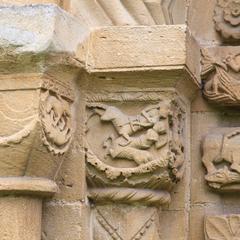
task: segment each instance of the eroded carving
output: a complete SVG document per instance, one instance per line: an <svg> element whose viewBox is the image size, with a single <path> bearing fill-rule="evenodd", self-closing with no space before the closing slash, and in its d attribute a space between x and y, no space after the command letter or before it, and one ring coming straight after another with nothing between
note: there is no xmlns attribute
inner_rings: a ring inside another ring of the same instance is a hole
<svg viewBox="0 0 240 240"><path fill-rule="evenodd" d="M67 151L69 146L72 134L72 128L71 113L70 104L67 100L62 97L57 95L49 91L45 91L47 92L42 93L41 114L41 120L43 128L43 143L47 146L49 150L55 154L62 154Z"/></svg>
<svg viewBox="0 0 240 240"><path fill-rule="evenodd" d="M89 102L87 106L89 110L89 117L87 123L87 158L88 182L91 188L100 188L104 186L126 188L125 194L120 194L119 200L126 199L130 188L140 188L159 189L169 190L182 177L184 169L184 148L181 139L183 132L184 113L175 101L160 101L148 104L144 100L142 108L134 112L131 108L125 110L113 105L99 102ZM108 197L116 198L117 194L113 194L114 190L111 194L107 194L108 201L112 200ZM106 199L106 194L102 194L99 190L97 194L98 199L102 197ZM162 194L161 197L156 195L160 204L166 195Z"/></svg>
<svg viewBox="0 0 240 240"><path fill-rule="evenodd" d="M204 95L210 100L224 105L239 105L240 103L240 48L236 47L230 48L203 49L202 50L202 76L204 88L203 91Z"/></svg>
<svg viewBox="0 0 240 240"><path fill-rule="evenodd" d="M216 30L220 32L224 40L228 41L239 42L240 40L240 1L238 0L218 0L217 5L215 10L215 14L214 19L216 27Z"/></svg>
<svg viewBox="0 0 240 240"><path fill-rule="evenodd" d="M203 157L202 161L207 170L207 174L205 178L210 186L216 189L226 191L233 191L240 190L240 157L239 153L240 145L240 128L223 128L221 129L217 129L216 132L209 134L204 138L203 143Z"/></svg>
<svg viewBox="0 0 240 240"><path fill-rule="evenodd" d="M40 112L42 128L42 138L44 145L46 145L49 151L55 154L64 154L68 149L71 141L72 133L72 118L71 105L73 101L73 93L72 89L55 80L55 81L50 78L44 81L41 87L41 93Z"/></svg>
<svg viewBox="0 0 240 240"><path fill-rule="evenodd" d="M240 238L240 227L239 229L240 223L240 215L222 215L218 216L207 216L205 219L205 239L208 240L217 240L221 239L230 240L239 240Z"/></svg>

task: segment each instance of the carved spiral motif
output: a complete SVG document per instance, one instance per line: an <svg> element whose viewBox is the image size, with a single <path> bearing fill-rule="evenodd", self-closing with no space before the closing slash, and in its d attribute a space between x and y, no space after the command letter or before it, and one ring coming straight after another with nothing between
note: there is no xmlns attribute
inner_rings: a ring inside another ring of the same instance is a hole
<svg viewBox="0 0 240 240"><path fill-rule="evenodd" d="M218 3L215 10L215 14L214 19L216 27L216 30L220 32L224 39L228 41L239 41L240 39L240 1L238 0L218 0Z"/></svg>

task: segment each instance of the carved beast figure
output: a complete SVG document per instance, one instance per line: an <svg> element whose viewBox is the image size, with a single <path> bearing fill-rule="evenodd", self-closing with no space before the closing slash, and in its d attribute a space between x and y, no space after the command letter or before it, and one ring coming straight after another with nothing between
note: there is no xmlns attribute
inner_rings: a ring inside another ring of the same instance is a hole
<svg viewBox="0 0 240 240"><path fill-rule="evenodd" d="M227 162L230 163L230 170L231 170L240 174L240 156L239 152L240 146L240 127L239 129L235 129L227 133L216 133L208 134L204 139L202 143L203 156L202 161L207 170L208 175L207 176L206 175L207 181L209 176L215 173L220 170L215 165L223 162Z"/></svg>

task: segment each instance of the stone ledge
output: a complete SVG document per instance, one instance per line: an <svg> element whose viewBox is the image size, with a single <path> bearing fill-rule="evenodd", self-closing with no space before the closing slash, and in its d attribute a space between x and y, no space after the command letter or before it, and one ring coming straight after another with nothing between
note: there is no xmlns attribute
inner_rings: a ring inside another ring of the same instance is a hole
<svg viewBox="0 0 240 240"><path fill-rule="evenodd" d="M130 71L139 70L143 71L150 70L159 70L182 69L186 62L186 25L177 25L167 26L163 25L161 26L150 26L146 27L142 26L128 27L109 27L98 29L91 33L91 35L87 42L79 48L77 55L81 62L85 62L85 68L90 72L119 71Z"/></svg>
<svg viewBox="0 0 240 240"><path fill-rule="evenodd" d="M30 52L36 53L43 52L66 52L71 53L75 52L79 43L83 41L87 34L86 30L81 25L75 18L60 8L53 4L34 4L36 5L18 6L10 6L0 7L0 56L9 52L23 53Z"/></svg>
<svg viewBox="0 0 240 240"><path fill-rule="evenodd" d="M42 178L22 177L0 177L0 195L18 194L25 195L23 194L32 195L38 195L46 197L48 197L58 192L58 188L55 182L52 181L47 179Z"/></svg>

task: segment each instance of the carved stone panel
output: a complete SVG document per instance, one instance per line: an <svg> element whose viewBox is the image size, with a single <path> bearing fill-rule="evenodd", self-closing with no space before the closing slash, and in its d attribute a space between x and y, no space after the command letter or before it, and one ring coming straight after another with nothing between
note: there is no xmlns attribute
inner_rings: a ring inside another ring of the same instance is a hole
<svg viewBox="0 0 240 240"><path fill-rule="evenodd" d="M171 189L182 177L184 169L184 147L182 139L184 135L184 112L179 103L173 99L169 100L166 99L158 93L147 93L141 94L132 92L113 95L107 97L103 95L95 96L88 100L87 107L88 111L87 128L86 158L87 166L87 178L90 189L90 197L96 201L115 202L142 202L146 204L160 204L169 202L170 198L168 193Z"/></svg>
<svg viewBox="0 0 240 240"><path fill-rule="evenodd" d="M240 105L240 47L217 47L215 48L206 48L201 50L202 56L202 72L201 72L203 83L203 92L206 98L214 102L224 105Z"/></svg>
<svg viewBox="0 0 240 240"><path fill-rule="evenodd" d="M202 145L203 155L202 161L207 170L207 174L205 178L209 186L219 191L240 191L240 157L239 153L240 147L240 128L218 128L204 138Z"/></svg>
<svg viewBox="0 0 240 240"><path fill-rule="evenodd" d="M205 240L239 240L240 238L240 215L221 215L219 216L207 216L205 219Z"/></svg>
<svg viewBox="0 0 240 240"><path fill-rule="evenodd" d="M93 210L94 222L93 221L94 229L94 240L144 240L148 240L152 239L157 240L162 240L161 233L160 234L161 227L159 221L159 210L154 207L126 206L122 205L118 206L114 205L110 205L106 206L99 206Z"/></svg>
<svg viewBox="0 0 240 240"><path fill-rule="evenodd" d="M41 103L40 103L42 130L43 130L42 135L44 145L46 145L49 151L55 154L64 154L69 147L71 141L72 133L72 121L71 104L73 101L73 97L70 88L58 83L54 82L50 80L46 80L43 84L41 92Z"/></svg>
<svg viewBox="0 0 240 240"><path fill-rule="evenodd" d="M224 41L231 42L235 42L240 43L240 1L238 0L217 0L217 4L215 10L215 14L214 18L216 29L221 35L223 37Z"/></svg>

